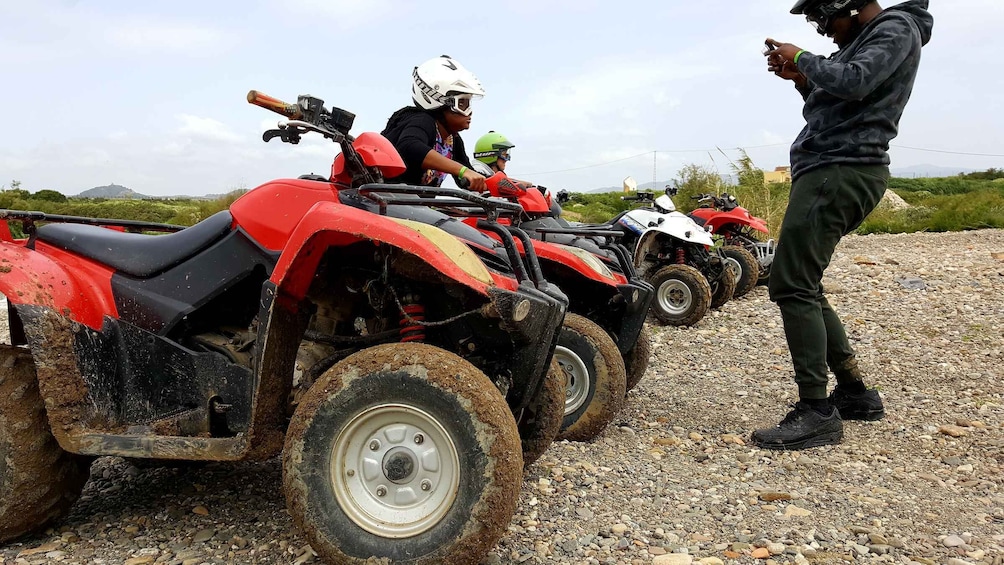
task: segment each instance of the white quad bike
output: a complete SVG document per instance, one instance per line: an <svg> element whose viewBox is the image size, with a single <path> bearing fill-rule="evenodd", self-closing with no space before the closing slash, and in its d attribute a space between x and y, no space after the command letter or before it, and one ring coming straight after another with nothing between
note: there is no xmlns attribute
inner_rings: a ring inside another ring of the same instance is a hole
<svg viewBox="0 0 1004 565"><path fill-rule="evenodd" d="M643 203L641 207L621 213L605 224L586 224L566 223L569 227L621 232L621 243L633 252L633 260L637 273L656 288L651 312L666 325L691 326L700 321L711 308L718 308L732 298L737 283L709 232L686 215L677 211L670 195L675 193L675 189L669 189L667 193L656 198L653 192L641 192L621 199Z"/></svg>

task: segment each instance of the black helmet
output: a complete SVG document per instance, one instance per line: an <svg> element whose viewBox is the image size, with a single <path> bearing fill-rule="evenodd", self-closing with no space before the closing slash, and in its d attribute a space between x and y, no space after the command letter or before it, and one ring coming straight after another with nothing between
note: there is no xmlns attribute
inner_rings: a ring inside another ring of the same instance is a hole
<svg viewBox="0 0 1004 565"><path fill-rule="evenodd" d="M804 14L809 22L815 25L820 35L825 35L834 19L851 15L862 7L876 0L799 0L791 10L794 15Z"/></svg>

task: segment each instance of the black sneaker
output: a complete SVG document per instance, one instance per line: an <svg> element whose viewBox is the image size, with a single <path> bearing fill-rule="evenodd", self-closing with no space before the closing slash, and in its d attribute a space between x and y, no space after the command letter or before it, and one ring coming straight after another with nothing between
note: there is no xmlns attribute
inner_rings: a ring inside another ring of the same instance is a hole
<svg viewBox="0 0 1004 565"><path fill-rule="evenodd" d="M774 428L758 429L752 433L752 443L762 448L780 450L797 450L840 443L843 435L843 427L839 411L832 407L830 415L824 415L806 404L799 402L794 405L794 409Z"/></svg>
<svg viewBox="0 0 1004 565"><path fill-rule="evenodd" d="M884 405L877 391L873 389L869 389L862 392L846 392L837 386L829 397L829 403L838 409L842 420L855 420L874 421L882 419L885 414Z"/></svg>

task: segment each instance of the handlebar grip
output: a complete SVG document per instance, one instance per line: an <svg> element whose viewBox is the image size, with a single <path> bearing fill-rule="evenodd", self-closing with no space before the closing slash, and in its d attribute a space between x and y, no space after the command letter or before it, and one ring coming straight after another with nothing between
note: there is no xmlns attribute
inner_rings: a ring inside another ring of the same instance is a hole
<svg viewBox="0 0 1004 565"><path fill-rule="evenodd" d="M248 102L257 106L267 109L291 119L298 119L303 117L303 113L297 104L289 104L276 98L266 95L255 90L250 90L247 95Z"/></svg>
<svg viewBox="0 0 1004 565"><path fill-rule="evenodd" d="M456 183L459 189L469 190L471 186L471 182L464 177L456 177Z"/></svg>

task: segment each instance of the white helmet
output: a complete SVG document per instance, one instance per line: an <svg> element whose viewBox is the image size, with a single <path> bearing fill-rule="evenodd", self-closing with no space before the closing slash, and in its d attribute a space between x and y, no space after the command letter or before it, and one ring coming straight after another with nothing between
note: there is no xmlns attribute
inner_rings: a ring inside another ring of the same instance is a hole
<svg viewBox="0 0 1004 565"><path fill-rule="evenodd" d="M452 111L469 117L473 111L470 105L472 99L484 97L485 92L476 76L446 54L425 62L413 70L412 96L416 104L423 109L430 110L445 107Z"/></svg>

